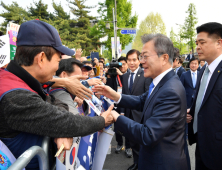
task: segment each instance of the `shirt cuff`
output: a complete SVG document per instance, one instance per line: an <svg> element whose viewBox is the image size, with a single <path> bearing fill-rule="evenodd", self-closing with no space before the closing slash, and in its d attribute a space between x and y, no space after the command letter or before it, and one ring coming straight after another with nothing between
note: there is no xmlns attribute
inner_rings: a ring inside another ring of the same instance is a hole
<svg viewBox="0 0 222 170"><path fill-rule="evenodd" d="M121 93L119 100L116 102L114 101L115 104L119 104L119 102L120 102L122 98L122 94Z"/></svg>

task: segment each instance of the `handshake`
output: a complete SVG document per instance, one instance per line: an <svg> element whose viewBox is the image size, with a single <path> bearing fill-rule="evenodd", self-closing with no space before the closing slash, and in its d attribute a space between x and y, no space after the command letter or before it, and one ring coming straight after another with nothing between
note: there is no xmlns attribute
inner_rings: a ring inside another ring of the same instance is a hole
<svg viewBox="0 0 222 170"><path fill-rule="evenodd" d="M114 106L115 105L111 105L108 109L108 110L102 113L101 112L101 116L105 119L105 126L107 126L115 122L117 119L119 115L116 111L112 110Z"/></svg>

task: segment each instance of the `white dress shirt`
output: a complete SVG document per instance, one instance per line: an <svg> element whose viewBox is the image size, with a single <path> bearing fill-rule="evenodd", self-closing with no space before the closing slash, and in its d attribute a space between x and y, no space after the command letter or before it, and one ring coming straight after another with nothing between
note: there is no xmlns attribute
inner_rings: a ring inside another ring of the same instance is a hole
<svg viewBox="0 0 222 170"><path fill-rule="evenodd" d="M130 86L130 82L131 74L132 73L134 73L133 82L134 82L136 75L139 69L139 67L133 72L130 70L130 74L128 80L128 88Z"/></svg>
<svg viewBox="0 0 222 170"><path fill-rule="evenodd" d="M192 82L193 82L193 73L196 73L195 74L195 79L197 82L197 70L194 72L191 70L190 69Z"/></svg>
<svg viewBox="0 0 222 170"><path fill-rule="evenodd" d="M171 68L169 68L169 69L165 71L159 75L155 78L153 80L154 87L151 93L152 93L155 88L165 75L173 69ZM151 95L151 94L150 93L150 95Z"/></svg>
<svg viewBox="0 0 222 170"><path fill-rule="evenodd" d="M218 66L222 59L222 54L214 60L210 65L206 64L206 68L208 65L209 71L209 73L206 85L204 92L204 94L202 100L203 101L205 95L208 85L213 73L214 73L215 70L217 66ZM202 79L201 77L201 81L202 83ZM203 72L203 74L202 77L204 74Z"/></svg>

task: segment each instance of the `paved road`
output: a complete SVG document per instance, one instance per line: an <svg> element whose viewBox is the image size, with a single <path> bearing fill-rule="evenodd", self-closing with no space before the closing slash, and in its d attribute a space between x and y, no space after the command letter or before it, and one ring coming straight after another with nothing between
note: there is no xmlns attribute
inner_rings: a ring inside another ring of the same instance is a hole
<svg viewBox="0 0 222 170"><path fill-rule="evenodd" d="M120 152L120 154L116 154L115 151L115 149L117 144L115 140L115 136L114 136L111 143L111 154L109 154L107 155L103 169L104 170L127 170L127 168L133 164L133 158L127 158L124 151ZM189 151L191 162L191 170L195 170L195 145L191 145L193 146L189 146Z"/></svg>

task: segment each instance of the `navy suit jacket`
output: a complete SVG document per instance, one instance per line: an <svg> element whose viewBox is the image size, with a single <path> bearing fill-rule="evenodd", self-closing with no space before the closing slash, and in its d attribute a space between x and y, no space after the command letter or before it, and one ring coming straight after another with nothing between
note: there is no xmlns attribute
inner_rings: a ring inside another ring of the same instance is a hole
<svg viewBox="0 0 222 170"><path fill-rule="evenodd" d="M180 78L182 74L183 73L187 71L181 66L177 72L178 77Z"/></svg>
<svg viewBox="0 0 222 170"><path fill-rule="evenodd" d="M139 69L134 80L133 86L132 88L132 92L130 93L129 89L129 85L128 81L130 74L130 72L127 73L122 76L122 94L134 95L138 96L143 94L144 93L149 89L149 85L151 84L152 80L151 78L145 78L144 76L144 72L140 67ZM142 112L136 110L132 110L128 108L121 108L121 113L125 113L125 116L130 118L131 113L132 115L133 120L138 121L136 122L141 122L142 114Z"/></svg>
<svg viewBox="0 0 222 170"><path fill-rule="evenodd" d="M188 130L188 135L189 143L192 144L198 141L198 145L201 158L203 162L209 169L220 170L222 169L222 73L221 75L222 69L222 60L215 70L210 80L198 114L198 123L197 121L198 130L197 135L194 135L193 130L193 121L187 125L189 126ZM197 88L196 90L197 92L195 96L194 101L191 107L190 114L194 117L195 112L196 98L198 94L201 79L206 66L203 66L199 73L196 86Z"/></svg>
<svg viewBox="0 0 222 170"><path fill-rule="evenodd" d="M184 138L185 132L186 110L186 104L185 91L183 86L181 82L178 77L172 69L170 72L165 75L155 88L149 98L147 98L148 94L148 91L142 95L138 96L126 95L122 94L122 98L118 106L122 107L126 107L132 109L136 109L142 111L143 116L141 124L134 121L124 116L119 116L115 124L115 131L127 137L128 139L140 144L141 145L139 155L139 163L138 161L139 170L188 170L187 165L186 156L184 152L184 146L185 142Z"/></svg>
<svg viewBox="0 0 222 170"><path fill-rule="evenodd" d="M181 81L184 87L186 92L187 108L190 108L193 100L193 96L194 97L196 92L196 88L193 87L193 84L191 75L191 71L189 69L188 71L183 73L180 78ZM198 70L197 73L197 77L199 73L199 72Z"/></svg>

